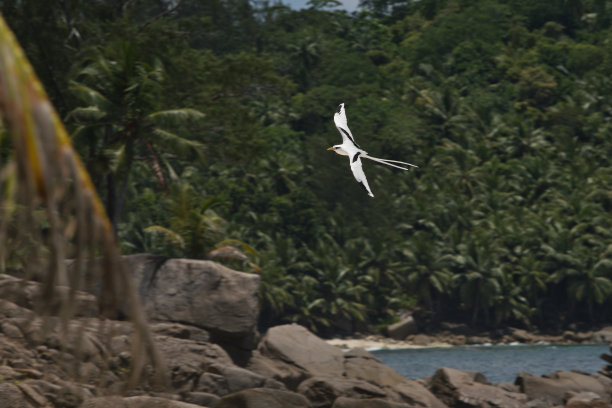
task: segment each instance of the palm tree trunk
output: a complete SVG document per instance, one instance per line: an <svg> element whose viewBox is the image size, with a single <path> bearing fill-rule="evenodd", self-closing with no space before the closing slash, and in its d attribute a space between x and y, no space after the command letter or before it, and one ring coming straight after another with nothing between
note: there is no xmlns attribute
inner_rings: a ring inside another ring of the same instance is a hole
<svg viewBox="0 0 612 408"><path fill-rule="evenodd" d="M116 205L116 190L115 175L113 172L109 172L106 178L107 189L106 204L106 210L112 226L114 231L116 231L116 227L117 221L116 216L117 212Z"/></svg>

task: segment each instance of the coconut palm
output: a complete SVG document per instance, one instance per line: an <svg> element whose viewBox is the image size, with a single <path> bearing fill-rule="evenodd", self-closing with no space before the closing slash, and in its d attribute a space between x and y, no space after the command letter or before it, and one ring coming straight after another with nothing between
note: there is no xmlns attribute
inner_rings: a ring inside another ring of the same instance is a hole
<svg viewBox="0 0 612 408"><path fill-rule="evenodd" d="M153 59L150 64L139 58L133 45L124 41L116 41L105 47L95 48L85 55L71 83L71 90L81 105L70 112L67 118L76 126L72 136L81 147L87 151L87 165L101 177L96 181L97 187L106 193L106 208L115 228L120 220L134 161L142 159L147 160L162 190L167 190L168 186L166 172L172 170L167 158L172 154L180 158L200 158L203 154L203 144L168 130L169 127L179 130L188 122L202 119L204 115L197 110L184 108L179 109L159 110L164 70L159 60Z"/></svg>

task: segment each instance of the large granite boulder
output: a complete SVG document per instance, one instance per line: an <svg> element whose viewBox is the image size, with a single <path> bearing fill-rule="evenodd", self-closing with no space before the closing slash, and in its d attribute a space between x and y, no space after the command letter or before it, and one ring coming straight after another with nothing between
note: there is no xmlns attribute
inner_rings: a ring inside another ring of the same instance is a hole
<svg viewBox="0 0 612 408"><path fill-rule="evenodd" d="M430 389L436 396L446 404L450 406L473 407L493 407L516 408L524 407L527 401L525 395L518 393L510 392L492 385L479 373L467 372L450 368L440 368L434 375L431 380Z"/></svg>
<svg viewBox="0 0 612 408"><path fill-rule="evenodd" d="M247 368L263 376L283 382L291 389L295 389L305 379L317 375L343 376L344 369L342 350L328 344L323 340L313 334L305 328L296 324L291 324L274 327L268 330L250 360Z"/></svg>
<svg viewBox="0 0 612 408"><path fill-rule="evenodd" d="M311 408L308 401L303 395L288 391L265 388L255 388L241 391L222 397L215 406L215 408Z"/></svg>
<svg viewBox="0 0 612 408"><path fill-rule="evenodd" d="M534 400L538 399L546 401L553 405L558 405L563 404L566 392L592 392L604 398L608 398L605 386L594 377L583 373L563 371L559 371L555 373L541 378L528 373L519 373L515 382L518 385L521 392L527 395L530 400Z"/></svg>
<svg viewBox="0 0 612 408"><path fill-rule="evenodd" d="M175 322L184 323L206 329L218 341L252 339L255 331L259 312L258 292L259 288L259 276L233 270L212 261L184 259L169 259L162 262L157 256L142 254L125 257L131 270L147 316L152 321Z"/></svg>

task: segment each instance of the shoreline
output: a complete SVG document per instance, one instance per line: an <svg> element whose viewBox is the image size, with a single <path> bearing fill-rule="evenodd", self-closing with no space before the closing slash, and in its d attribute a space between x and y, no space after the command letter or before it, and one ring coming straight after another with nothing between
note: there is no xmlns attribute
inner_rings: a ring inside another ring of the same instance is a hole
<svg viewBox="0 0 612 408"><path fill-rule="evenodd" d="M414 349L442 347L453 347L456 345L444 342L434 342L427 345L418 345L408 341L401 341L388 338L378 339L372 339L368 336L365 338L353 338L349 339L335 338L324 340L329 344L340 348L344 350L348 350L358 348L362 348L368 351L405 349Z"/></svg>
<svg viewBox="0 0 612 408"><path fill-rule="evenodd" d="M568 331L555 335L528 332L522 329L509 329L509 334L496 338L492 338L485 333L469 336L445 332L433 334L416 334L407 336L403 341L380 335L369 335L346 338L338 338L324 339L329 344L345 350L360 348L370 351L407 349L442 348L462 346L481 346L504 345L510 346L529 345L567 345L612 344L612 325L597 331L578 332Z"/></svg>

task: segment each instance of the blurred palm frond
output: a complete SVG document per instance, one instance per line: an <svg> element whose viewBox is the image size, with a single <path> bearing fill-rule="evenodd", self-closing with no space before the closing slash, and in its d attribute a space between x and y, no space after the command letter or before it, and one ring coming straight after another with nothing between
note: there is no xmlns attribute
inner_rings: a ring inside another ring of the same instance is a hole
<svg viewBox="0 0 612 408"><path fill-rule="evenodd" d="M59 314L65 326L75 313L75 299L77 291L86 288L98 288L99 309L102 315L110 316L123 306L134 325L132 368L127 385L132 387L138 381L145 364L151 363L156 373L163 375L163 364L155 348L128 271L119 251L113 229L86 170L73 148L65 129L17 41L0 15L0 118L0 144L10 144L9 154L0 150L0 272L4 273L8 266L22 267L27 277L37 274L42 284L40 313L46 314L44 307L55 302L60 303ZM58 300L55 288L59 285L69 286L69 295ZM67 268L66 258L73 258L73 267Z"/></svg>

